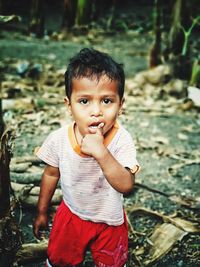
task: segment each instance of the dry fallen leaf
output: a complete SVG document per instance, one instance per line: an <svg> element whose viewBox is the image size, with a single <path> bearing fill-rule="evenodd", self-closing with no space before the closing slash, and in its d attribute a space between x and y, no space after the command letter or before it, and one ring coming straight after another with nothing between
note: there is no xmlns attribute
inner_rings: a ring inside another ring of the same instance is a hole
<svg viewBox="0 0 200 267"><path fill-rule="evenodd" d="M163 223L162 225L155 229L155 230L151 237L149 238L153 245L150 249L149 256L149 260L145 261L145 265L148 266L159 259L165 255L171 250L173 246L178 240L182 240L182 239L187 233L182 230L174 225L169 223Z"/></svg>
<svg viewBox="0 0 200 267"><path fill-rule="evenodd" d="M189 233L200 233L200 228L198 224L178 217L174 217L174 215L168 216L152 210L142 207L132 207L127 210L128 214L135 213L135 212L144 213L160 218L165 222L158 227L156 227L154 232L148 240L149 240L149 245L151 246L149 252L148 260L145 261L145 266L150 266L151 264L159 259L168 253L172 248L175 243Z"/></svg>

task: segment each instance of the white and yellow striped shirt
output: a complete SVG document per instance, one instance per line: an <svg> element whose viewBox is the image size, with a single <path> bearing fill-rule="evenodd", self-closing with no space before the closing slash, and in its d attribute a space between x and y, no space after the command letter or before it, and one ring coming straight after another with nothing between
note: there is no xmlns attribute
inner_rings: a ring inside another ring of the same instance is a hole
<svg viewBox="0 0 200 267"><path fill-rule="evenodd" d="M97 222L105 223L109 225L120 225L124 222L123 211L123 195L114 189L106 180L98 163L94 158L81 153L80 147L77 142L74 132L74 124L63 127L51 133L47 138L37 153L37 156L46 163L54 167L58 167L60 171L60 180L64 201L71 211L82 219ZM104 143L107 147L112 155L117 159L120 164L131 169L137 170L139 166L136 157L136 150L131 136L122 126L115 124L109 135L105 137Z"/></svg>

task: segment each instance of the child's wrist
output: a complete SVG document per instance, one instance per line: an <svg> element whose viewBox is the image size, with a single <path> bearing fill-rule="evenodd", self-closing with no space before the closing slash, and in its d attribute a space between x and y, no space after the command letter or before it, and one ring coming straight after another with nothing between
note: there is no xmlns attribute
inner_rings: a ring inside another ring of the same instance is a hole
<svg viewBox="0 0 200 267"><path fill-rule="evenodd" d="M104 145L98 153L98 150L96 154L95 152L96 155L94 155L95 159L99 162L106 158L106 157L108 153L108 150Z"/></svg>
<svg viewBox="0 0 200 267"><path fill-rule="evenodd" d="M39 215L43 216L41 215L46 216L48 212L46 211L48 210L42 210L38 209L37 211L37 215Z"/></svg>

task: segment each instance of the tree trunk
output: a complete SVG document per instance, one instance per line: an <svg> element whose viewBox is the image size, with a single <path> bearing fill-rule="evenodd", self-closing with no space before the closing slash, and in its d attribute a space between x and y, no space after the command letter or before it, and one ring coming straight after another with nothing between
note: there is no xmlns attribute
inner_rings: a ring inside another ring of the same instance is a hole
<svg viewBox="0 0 200 267"><path fill-rule="evenodd" d="M117 0L112 0L111 3L111 9L110 16L107 22L107 27L108 29L112 28L114 21L115 17Z"/></svg>
<svg viewBox="0 0 200 267"><path fill-rule="evenodd" d="M76 12L77 4L77 0L64 0L64 9L62 25L62 30L67 31L71 29L75 24Z"/></svg>
<svg viewBox="0 0 200 267"><path fill-rule="evenodd" d="M169 34L169 50L172 54L176 55L180 54L182 50L183 44L184 39L183 32L181 29L180 25L184 26L182 23L184 22L183 17L183 15L185 12L184 0L176 0L174 4L173 10L172 13L172 23L171 28Z"/></svg>
<svg viewBox="0 0 200 267"><path fill-rule="evenodd" d="M31 5L31 18L29 27L29 31L32 33L36 34L37 37L43 37L44 33L44 22L45 18L44 11L44 0L32 0Z"/></svg>
<svg viewBox="0 0 200 267"><path fill-rule="evenodd" d="M11 156L11 132L9 131L4 132L4 127L2 105L2 96L0 95L0 267L8 267L12 266L13 259L17 250L18 250L21 245L21 236L18 225L14 221L10 211L10 173L9 168ZM1 16L1 23L5 23L14 19L17 16ZM1 82L3 78L3 71L4 70L0 69L0 92L1 94ZM2 8L3 1L0 2Z"/></svg>
<svg viewBox="0 0 200 267"><path fill-rule="evenodd" d="M84 25L88 24L91 20L92 16L92 2L94 1L90 0L78 0L77 5L76 22L77 25Z"/></svg>
<svg viewBox="0 0 200 267"><path fill-rule="evenodd" d="M187 50L183 53L182 53L184 45L185 45L185 36L184 31L185 31L190 27L191 23L190 17L191 9L192 4L185 0L176 0L173 7L172 14L172 23L169 34L169 41L168 45L166 54L165 55L166 60L170 62L173 66L174 72L174 76L179 78L182 79L189 79L191 74L191 68L190 55L189 46L187 46Z"/></svg>
<svg viewBox="0 0 200 267"><path fill-rule="evenodd" d="M2 99L0 95L0 137L1 137L4 131L4 127L3 116L2 103ZM1 76L0 78L0 93L1 91Z"/></svg>
<svg viewBox="0 0 200 267"><path fill-rule="evenodd" d="M1 139L0 150L0 260L1 266L8 267L12 265L13 258L16 252L19 248L21 244L21 236L19 232L19 228L14 221L10 213L10 185L9 166L11 155L11 148L9 143L11 139L11 133L8 131L3 134Z"/></svg>
<svg viewBox="0 0 200 267"><path fill-rule="evenodd" d="M3 117L2 104L2 100L0 97L0 136L2 136L4 129Z"/></svg>
<svg viewBox="0 0 200 267"><path fill-rule="evenodd" d="M154 31L155 37L154 42L151 49L150 50L150 57L149 62L150 68L157 66L160 64L161 64L161 1L157 0L155 0L155 4L154 19Z"/></svg>
<svg viewBox="0 0 200 267"><path fill-rule="evenodd" d="M0 157L0 204L1 202L0 209L0 219L1 219L7 215L9 211L10 207L10 191L9 193L10 187L10 175L9 171L10 155L10 149L8 146L9 141L10 137L10 133L8 132L7 132L2 136L1 140Z"/></svg>

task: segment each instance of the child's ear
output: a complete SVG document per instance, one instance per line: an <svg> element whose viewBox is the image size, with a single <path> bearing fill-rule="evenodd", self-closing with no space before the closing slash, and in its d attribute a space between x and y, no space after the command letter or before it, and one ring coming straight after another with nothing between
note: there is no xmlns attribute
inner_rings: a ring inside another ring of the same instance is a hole
<svg viewBox="0 0 200 267"><path fill-rule="evenodd" d="M118 115L121 115L123 111L123 105L125 101L125 98L122 98L120 102L120 106L119 110Z"/></svg>
<svg viewBox="0 0 200 267"><path fill-rule="evenodd" d="M68 97L65 97L64 100L64 102L67 108L70 115L72 114L71 109L71 105L70 101Z"/></svg>

